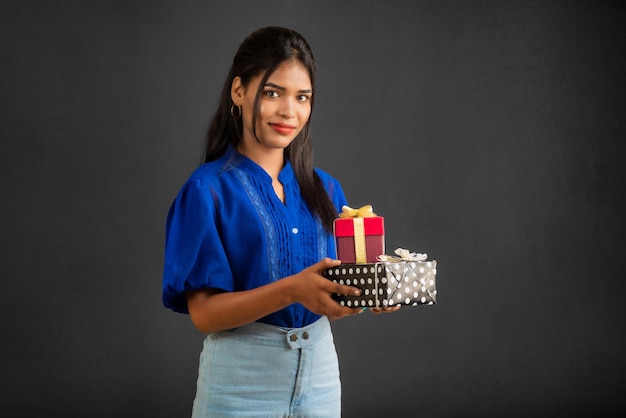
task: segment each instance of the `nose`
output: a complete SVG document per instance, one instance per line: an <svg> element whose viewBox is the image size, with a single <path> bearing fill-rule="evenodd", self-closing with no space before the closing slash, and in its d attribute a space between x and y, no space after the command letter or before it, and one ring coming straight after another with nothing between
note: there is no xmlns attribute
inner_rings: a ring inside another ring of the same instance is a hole
<svg viewBox="0 0 626 418"><path fill-rule="evenodd" d="M281 101L281 105L279 109L279 113L282 117L287 118L291 118L295 117L295 106L294 99L286 97Z"/></svg>

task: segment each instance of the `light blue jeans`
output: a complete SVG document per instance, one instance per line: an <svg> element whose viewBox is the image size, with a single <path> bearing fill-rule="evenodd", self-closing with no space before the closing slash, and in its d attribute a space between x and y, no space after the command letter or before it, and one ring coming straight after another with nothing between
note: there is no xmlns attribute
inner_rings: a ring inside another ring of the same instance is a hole
<svg viewBox="0 0 626 418"><path fill-rule="evenodd" d="M337 356L329 321L325 316L307 327L290 329L259 323L254 323L237 329L208 334L200 358L196 397L193 404L193 418L216 417L341 417L341 389Z"/></svg>

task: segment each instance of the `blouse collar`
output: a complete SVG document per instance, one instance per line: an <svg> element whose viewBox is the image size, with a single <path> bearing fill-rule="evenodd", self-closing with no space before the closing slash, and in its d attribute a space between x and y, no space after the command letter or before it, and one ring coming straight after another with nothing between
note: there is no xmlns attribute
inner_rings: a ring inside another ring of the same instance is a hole
<svg viewBox="0 0 626 418"><path fill-rule="evenodd" d="M272 181L271 177L264 168L263 168L255 162L244 155L239 153L236 149L229 144L225 153L222 159L226 164L243 169L248 173L264 181L271 183ZM283 185L292 180L294 177L292 166L288 159L280 172L278 178Z"/></svg>

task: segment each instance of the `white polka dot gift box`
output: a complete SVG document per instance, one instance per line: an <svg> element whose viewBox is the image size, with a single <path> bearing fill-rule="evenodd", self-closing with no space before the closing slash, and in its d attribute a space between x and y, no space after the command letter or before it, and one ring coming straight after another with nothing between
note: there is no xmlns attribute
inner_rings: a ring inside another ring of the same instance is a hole
<svg viewBox="0 0 626 418"><path fill-rule="evenodd" d="M342 264L338 266L324 271L323 276L334 282L359 288L362 292L361 296L334 295L333 297L343 306L373 308L391 307L399 305L415 306L435 304L437 295L436 284L437 262L433 260L426 260L426 254L409 253L406 249L397 249L396 254L400 257L392 257L384 255L379 257L380 262L364 264Z"/></svg>

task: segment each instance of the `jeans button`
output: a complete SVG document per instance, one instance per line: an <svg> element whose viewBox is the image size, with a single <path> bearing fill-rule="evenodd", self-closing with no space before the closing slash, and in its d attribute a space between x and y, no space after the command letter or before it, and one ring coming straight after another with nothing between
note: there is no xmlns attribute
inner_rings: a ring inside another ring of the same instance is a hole
<svg viewBox="0 0 626 418"><path fill-rule="evenodd" d="M291 334L290 337L289 337L292 342L295 342L297 339L297 335L293 334Z"/></svg>
<svg viewBox="0 0 626 418"><path fill-rule="evenodd" d="M302 335L305 340L308 340L309 336L308 332L304 331L306 332L303 332L303 335Z"/></svg>

